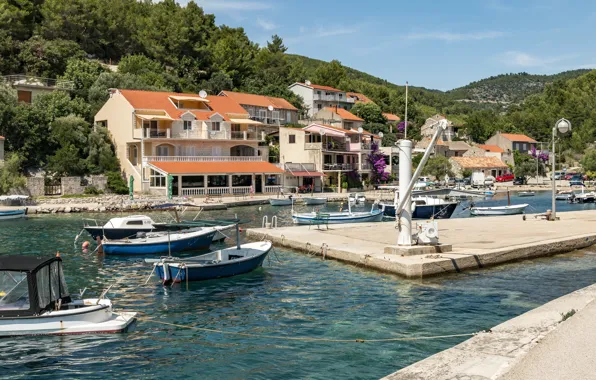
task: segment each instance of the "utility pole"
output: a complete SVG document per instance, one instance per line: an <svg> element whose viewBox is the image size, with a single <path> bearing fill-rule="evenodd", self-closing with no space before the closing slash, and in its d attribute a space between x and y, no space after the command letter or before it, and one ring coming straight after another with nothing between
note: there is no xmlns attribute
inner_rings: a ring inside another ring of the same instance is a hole
<svg viewBox="0 0 596 380"><path fill-rule="evenodd" d="M408 120L408 82L406 82L406 86L405 103L405 113L404 132L404 140L407 140L407 136Z"/></svg>

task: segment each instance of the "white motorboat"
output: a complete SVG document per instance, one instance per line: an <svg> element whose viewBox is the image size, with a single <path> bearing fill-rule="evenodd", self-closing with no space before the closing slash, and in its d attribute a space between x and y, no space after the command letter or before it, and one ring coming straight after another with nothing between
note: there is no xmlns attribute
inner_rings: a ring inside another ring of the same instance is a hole
<svg viewBox="0 0 596 380"><path fill-rule="evenodd" d="M519 198L520 197L528 197L535 196L535 192L531 191L522 191L518 193Z"/></svg>
<svg viewBox="0 0 596 380"><path fill-rule="evenodd" d="M269 203L273 206L285 206L292 205L294 201L294 199L292 195L282 197L278 198L271 198L269 199Z"/></svg>
<svg viewBox="0 0 596 380"><path fill-rule="evenodd" d="M62 261L60 257L12 256L0 256L0 337L28 335L57 335L99 333L116 333L125 331L135 319L136 312L113 312L111 300L102 297L107 291L98 298L72 300L68 292L62 269Z"/></svg>
<svg viewBox="0 0 596 380"><path fill-rule="evenodd" d="M357 193L356 196L356 203L359 204L364 204L366 202L366 198L364 194L360 193Z"/></svg>
<svg viewBox="0 0 596 380"><path fill-rule="evenodd" d="M560 192L555 195L555 199L558 200L568 201L572 199L574 197L574 193L571 191L562 191L564 192Z"/></svg>
<svg viewBox="0 0 596 380"><path fill-rule="evenodd" d="M471 215L480 216L486 216L509 215L522 214L529 204L520 204L518 205L499 206L487 207L471 207L470 210Z"/></svg>
<svg viewBox="0 0 596 380"><path fill-rule="evenodd" d="M327 202L327 198L323 197L305 197L303 198L306 205L322 205L326 203Z"/></svg>

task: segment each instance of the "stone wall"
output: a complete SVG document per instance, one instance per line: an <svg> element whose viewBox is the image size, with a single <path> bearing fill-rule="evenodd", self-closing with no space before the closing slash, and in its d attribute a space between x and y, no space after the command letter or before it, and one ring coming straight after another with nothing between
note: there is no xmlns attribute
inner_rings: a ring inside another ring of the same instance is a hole
<svg viewBox="0 0 596 380"><path fill-rule="evenodd" d="M81 177L62 177L61 179L62 195L70 195L83 194L85 186L81 186Z"/></svg>
<svg viewBox="0 0 596 380"><path fill-rule="evenodd" d="M26 186L30 197L36 197L43 196L45 193L44 182L44 178L42 177L27 177L27 181Z"/></svg>
<svg viewBox="0 0 596 380"><path fill-rule="evenodd" d="M105 192L107 189L107 177L106 177L102 175L94 175L96 176L91 176L90 179L89 185L94 185L97 189Z"/></svg>

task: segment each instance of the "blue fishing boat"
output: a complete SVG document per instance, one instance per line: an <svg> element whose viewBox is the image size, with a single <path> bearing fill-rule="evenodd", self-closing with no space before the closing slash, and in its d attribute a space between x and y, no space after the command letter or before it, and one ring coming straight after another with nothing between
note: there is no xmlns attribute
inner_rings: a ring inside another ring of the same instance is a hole
<svg viewBox="0 0 596 380"><path fill-rule="evenodd" d="M235 247L214 251L207 254L195 257L182 259L178 258L168 257L157 260L153 260L147 259L146 262L153 263L157 276L166 284L174 282L199 281L214 279L233 276L250 272L261 266L272 247L271 242L266 241L243 244Z"/></svg>
<svg viewBox="0 0 596 380"><path fill-rule="evenodd" d="M323 212L296 213L292 215L293 222L296 224L311 224L323 220L329 224L344 224L353 223L374 222L378 222L382 221L384 211L377 209L366 212L331 212L327 213Z"/></svg>
<svg viewBox="0 0 596 380"><path fill-rule="evenodd" d="M207 249L210 245L214 236L218 231L214 228L202 228L198 230L191 230L173 233L169 232L139 233L136 238L113 240L104 239L101 245L104 253L110 255L141 255L175 253L192 250Z"/></svg>
<svg viewBox="0 0 596 380"><path fill-rule="evenodd" d="M20 209L18 210L0 210L0 221L4 220L8 220L24 218L26 216L27 210L28 209Z"/></svg>

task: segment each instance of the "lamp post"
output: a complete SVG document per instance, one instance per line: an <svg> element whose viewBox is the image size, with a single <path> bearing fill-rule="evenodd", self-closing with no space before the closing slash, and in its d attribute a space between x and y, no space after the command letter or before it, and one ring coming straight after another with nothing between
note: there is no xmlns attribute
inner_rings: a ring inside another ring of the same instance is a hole
<svg viewBox="0 0 596 380"><path fill-rule="evenodd" d="M553 144L552 149L552 171L551 175L552 179L552 209L551 220L556 221L556 183L555 168L556 160L555 147L555 143L557 132L564 134L571 130L571 122L564 118L562 118L556 122L553 128L552 133Z"/></svg>

